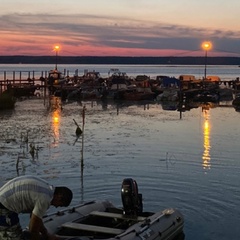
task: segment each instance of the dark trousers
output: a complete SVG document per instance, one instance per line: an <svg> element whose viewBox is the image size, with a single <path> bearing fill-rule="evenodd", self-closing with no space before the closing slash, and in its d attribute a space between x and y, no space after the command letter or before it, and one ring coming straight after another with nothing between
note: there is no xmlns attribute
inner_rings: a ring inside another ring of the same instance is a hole
<svg viewBox="0 0 240 240"><path fill-rule="evenodd" d="M22 238L22 230L19 221L18 214L9 210L5 206L0 203L0 239L3 240L7 239L16 240L21 240Z"/></svg>

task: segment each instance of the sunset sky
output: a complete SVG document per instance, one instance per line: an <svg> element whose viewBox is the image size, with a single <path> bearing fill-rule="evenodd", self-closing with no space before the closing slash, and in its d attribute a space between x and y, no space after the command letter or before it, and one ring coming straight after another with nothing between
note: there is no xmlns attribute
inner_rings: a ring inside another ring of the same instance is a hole
<svg viewBox="0 0 240 240"><path fill-rule="evenodd" d="M208 51L208 56L235 56L240 57L240 0L204 0L200 1L194 0L92 0L85 1L77 0L43 0L39 1L29 0L1 0L0 17L0 55L54 55L54 45L60 45L59 55L64 56L201 56L205 54L200 45L204 41L212 41L212 49Z"/></svg>

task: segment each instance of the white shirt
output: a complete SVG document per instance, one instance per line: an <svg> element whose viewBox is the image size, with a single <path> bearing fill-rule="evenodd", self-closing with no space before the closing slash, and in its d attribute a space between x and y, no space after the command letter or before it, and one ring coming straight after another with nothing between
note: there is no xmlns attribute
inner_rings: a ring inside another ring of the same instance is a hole
<svg viewBox="0 0 240 240"><path fill-rule="evenodd" d="M14 212L19 213L32 213L41 219L49 207L54 193L55 188L47 183L47 182L39 178L32 176L23 176L12 179L0 188L0 202L8 209Z"/></svg>

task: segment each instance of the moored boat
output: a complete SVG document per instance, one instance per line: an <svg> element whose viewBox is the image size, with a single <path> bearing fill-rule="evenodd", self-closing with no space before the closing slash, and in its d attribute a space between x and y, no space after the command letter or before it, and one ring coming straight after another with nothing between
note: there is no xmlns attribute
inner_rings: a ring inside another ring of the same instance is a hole
<svg viewBox="0 0 240 240"><path fill-rule="evenodd" d="M219 100L219 96L218 92L210 91L202 91L200 92L196 95L193 97L193 101L198 102L218 102Z"/></svg>
<svg viewBox="0 0 240 240"><path fill-rule="evenodd" d="M234 100L233 98L232 105L235 107L240 107L240 94L238 94L240 93L236 94Z"/></svg>
<svg viewBox="0 0 240 240"><path fill-rule="evenodd" d="M171 208L156 212L147 212L143 211L142 200L142 195L138 193L138 187L136 181L130 178L128 178L123 180L121 193L123 208L118 208L108 201L95 201L89 202L67 209L63 211L51 214L43 218L44 225L48 229L49 233L54 234L61 239L70 240L78 240L82 239L87 240L103 239L140 240L172 240L181 237L180 239L184 239L183 229L184 221L182 214L178 210Z"/></svg>
<svg viewBox="0 0 240 240"><path fill-rule="evenodd" d="M126 100L134 101L149 100L153 100L155 97L155 93L154 93L149 89L130 89L126 91L123 94L123 99Z"/></svg>

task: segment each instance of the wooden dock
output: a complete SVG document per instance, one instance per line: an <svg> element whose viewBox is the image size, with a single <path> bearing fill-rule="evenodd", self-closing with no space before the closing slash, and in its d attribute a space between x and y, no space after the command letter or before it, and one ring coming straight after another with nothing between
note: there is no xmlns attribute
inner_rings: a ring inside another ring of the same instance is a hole
<svg viewBox="0 0 240 240"><path fill-rule="evenodd" d="M43 71L39 72L33 71L4 71L0 73L0 94L4 91L10 86L14 88L14 87L18 87L22 88L27 87L25 88L31 87L35 85L43 85L43 83L48 76L48 71Z"/></svg>
<svg viewBox="0 0 240 240"><path fill-rule="evenodd" d="M0 94L7 89L7 87L11 85L14 86L20 86L22 87L30 85L35 85L40 86L40 88L44 87L45 83L48 78L49 74L49 73L48 69L47 71L4 71L0 72ZM65 69L63 71L63 75L65 76L69 76L69 71Z"/></svg>
<svg viewBox="0 0 240 240"><path fill-rule="evenodd" d="M36 82L36 80L28 79L20 79L16 80L17 79L13 80L0 80L0 94L4 92L6 90L11 88L14 89L27 89L34 88L34 89L38 88L38 89L46 87L46 82L41 80L37 81L37 85Z"/></svg>
<svg viewBox="0 0 240 240"><path fill-rule="evenodd" d="M49 71L2 71L0 74L0 95L6 90L11 88L15 91L21 91L35 89L44 90L45 94L49 86L52 86L48 84L49 76ZM235 91L240 91L240 82L238 78L234 80L221 80L215 83L221 87L228 88ZM195 86L198 82L186 81L181 83L183 88L184 84L185 84L186 89L198 89L199 87ZM73 77L69 77L69 71L63 70L63 76L67 76L69 80L72 78L78 77L78 72L75 71L75 75ZM62 88L60 89L66 88L66 90L68 86L63 84L60 85L54 84L55 89ZM207 87L207 82L203 81L197 85L203 86L203 83L206 89ZM30 93L31 95L31 90Z"/></svg>

